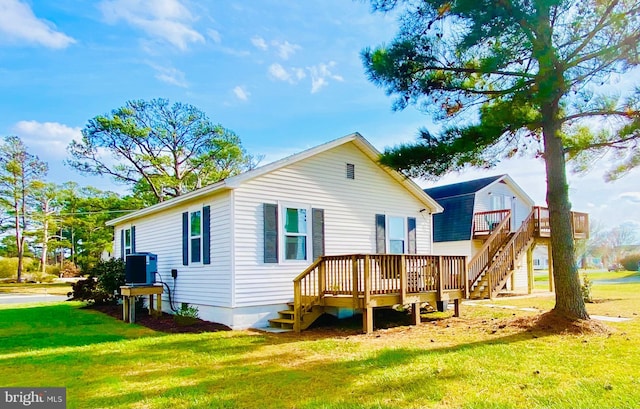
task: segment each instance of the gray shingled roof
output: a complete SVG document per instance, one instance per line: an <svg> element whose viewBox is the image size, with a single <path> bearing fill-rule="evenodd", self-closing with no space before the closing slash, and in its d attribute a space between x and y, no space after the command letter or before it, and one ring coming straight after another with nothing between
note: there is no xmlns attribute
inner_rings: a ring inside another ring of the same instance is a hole
<svg viewBox="0 0 640 409"><path fill-rule="evenodd" d="M434 230L433 237L434 242L462 241L471 240L475 194L478 191L503 177L504 175L495 176L426 189L425 192L434 199L444 208L444 212L433 215Z"/></svg>

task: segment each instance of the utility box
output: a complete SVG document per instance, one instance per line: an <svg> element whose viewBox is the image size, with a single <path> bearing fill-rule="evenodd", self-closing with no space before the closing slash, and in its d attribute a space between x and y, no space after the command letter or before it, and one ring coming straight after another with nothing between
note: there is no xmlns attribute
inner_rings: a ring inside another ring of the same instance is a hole
<svg viewBox="0 0 640 409"><path fill-rule="evenodd" d="M157 272L157 255L152 253L144 252L128 254L125 261L125 283L128 285L153 285L155 282L155 276Z"/></svg>

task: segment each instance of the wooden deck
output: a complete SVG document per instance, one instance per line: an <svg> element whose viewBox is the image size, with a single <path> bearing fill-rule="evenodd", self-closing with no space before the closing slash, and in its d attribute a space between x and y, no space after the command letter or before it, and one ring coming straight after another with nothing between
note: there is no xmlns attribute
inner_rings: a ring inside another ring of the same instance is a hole
<svg viewBox="0 0 640 409"><path fill-rule="evenodd" d="M435 304L440 301L454 301L457 314L458 302L468 295L468 283L466 269L466 256L393 255L389 254L353 254L355 255L325 256L318 259L294 280L294 330L299 331L305 327L304 315L311 312L316 307L334 307L351 308L363 311L363 330L370 333L373 329L373 308L397 305L412 305L419 317L419 306L423 303Z"/></svg>

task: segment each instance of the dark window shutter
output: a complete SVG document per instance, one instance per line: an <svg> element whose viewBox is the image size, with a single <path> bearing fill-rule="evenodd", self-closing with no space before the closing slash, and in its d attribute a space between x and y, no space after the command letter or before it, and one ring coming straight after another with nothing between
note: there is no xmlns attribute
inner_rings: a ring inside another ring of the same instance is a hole
<svg viewBox="0 0 640 409"><path fill-rule="evenodd" d="M313 258L314 260L321 256L325 255L324 230L324 210L313 208L312 211L312 236Z"/></svg>
<svg viewBox="0 0 640 409"><path fill-rule="evenodd" d="M386 226L386 222L385 215L381 214L376 214L376 253L380 254L384 254L386 251L386 232L385 230Z"/></svg>
<svg viewBox="0 0 640 409"><path fill-rule="evenodd" d="M278 208L277 204L272 204L264 203L263 206L264 242L264 263L278 263L278 216L277 214Z"/></svg>
<svg viewBox="0 0 640 409"><path fill-rule="evenodd" d="M417 254L416 230L416 218L410 217L407 218L408 234L408 254Z"/></svg>
<svg viewBox="0 0 640 409"><path fill-rule="evenodd" d="M120 258L123 260L125 260L125 248L124 250L125 244L125 229L121 229L123 230L120 230Z"/></svg>
<svg viewBox="0 0 640 409"><path fill-rule="evenodd" d="M183 265L188 265L189 257L189 213L185 211L182 215L182 257Z"/></svg>
<svg viewBox="0 0 640 409"><path fill-rule="evenodd" d="M202 215L202 229L203 251L203 264L211 264L210 257L210 206L204 206Z"/></svg>
<svg viewBox="0 0 640 409"><path fill-rule="evenodd" d="M131 253L135 253L136 251L136 234L135 226L132 226L131 229L131 238L130 236L131 242Z"/></svg>

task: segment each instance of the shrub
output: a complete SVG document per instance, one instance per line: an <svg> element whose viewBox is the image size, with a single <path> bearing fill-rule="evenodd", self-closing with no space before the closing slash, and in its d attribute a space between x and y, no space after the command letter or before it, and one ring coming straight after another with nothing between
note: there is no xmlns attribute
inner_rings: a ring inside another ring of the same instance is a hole
<svg viewBox="0 0 640 409"><path fill-rule="evenodd" d="M97 277L99 287L108 293L113 294L119 293L119 287L125 285L125 264L123 260L113 258L106 261L100 260L90 271L90 275Z"/></svg>
<svg viewBox="0 0 640 409"><path fill-rule="evenodd" d="M73 292L69 294L74 300L82 300L97 303L95 304L116 303L119 291L119 287L125 284L125 265L123 261L119 259L110 259L110 260L98 262L94 268L89 271L89 276L87 279L78 281L73 287Z"/></svg>
<svg viewBox="0 0 640 409"><path fill-rule="evenodd" d="M18 259L16 256L11 258L4 258L0 259L0 278L16 278L17 274ZM35 265L32 259L25 257L23 260L23 273L27 272L32 268L32 264Z"/></svg>
<svg viewBox="0 0 640 409"><path fill-rule="evenodd" d="M640 259L640 253L636 253L638 254L633 254L626 256L620 260L620 262L625 269L625 270L632 271L638 271L639 267Z"/></svg>
<svg viewBox="0 0 640 409"><path fill-rule="evenodd" d="M174 317L174 321L179 325L184 326L191 325L198 321L198 315L199 311L197 307L193 306L187 305L189 304L183 303L180 309L176 311Z"/></svg>

